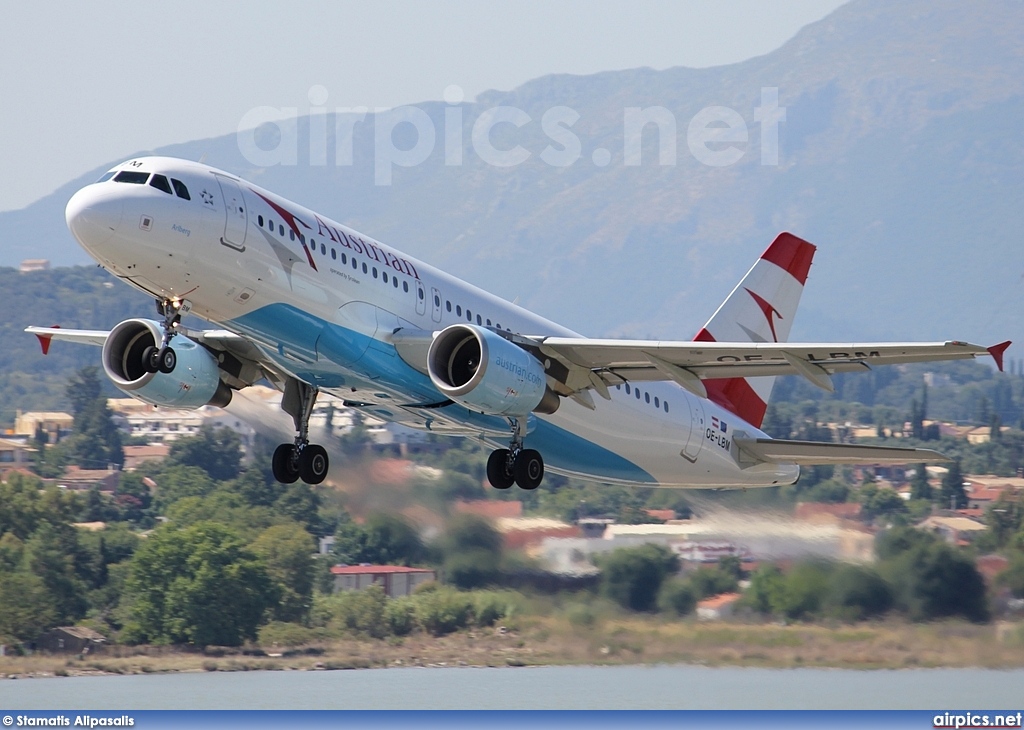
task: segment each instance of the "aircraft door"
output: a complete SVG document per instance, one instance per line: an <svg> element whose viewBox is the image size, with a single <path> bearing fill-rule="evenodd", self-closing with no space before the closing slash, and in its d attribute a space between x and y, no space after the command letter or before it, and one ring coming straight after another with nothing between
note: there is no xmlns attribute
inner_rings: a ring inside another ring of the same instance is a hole
<svg viewBox="0 0 1024 730"><path fill-rule="evenodd" d="M416 310L417 314L422 315L425 313L426 301L426 295L425 288L422 281L417 280L415 284L416 290Z"/></svg>
<svg viewBox="0 0 1024 730"><path fill-rule="evenodd" d="M680 453L683 458L695 463L705 440L705 415L701 399L684 392L684 398L689 412L690 422L690 428L686 443Z"/></svg>
<svg viewBox="0 0 1024 730"><path fill-rule="evenodd" d="M246 205L238 182L230 178L216 175L222 194L225 206L225 229L220 243L244 252L247 224Z"/></svg>
<svg viewBox="0 0 1024 730"><path fill-rule="evenodd" d="M442 317L441 302L441 296L439 290L433 287L431 289L431 296L432 310L431 315L434 322L440 322Z"/></svg>

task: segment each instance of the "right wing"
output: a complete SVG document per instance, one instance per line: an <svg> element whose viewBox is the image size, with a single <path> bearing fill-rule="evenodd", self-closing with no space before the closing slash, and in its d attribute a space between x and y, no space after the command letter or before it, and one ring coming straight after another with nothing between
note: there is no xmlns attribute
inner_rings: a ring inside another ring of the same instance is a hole
<svg viewBox="0 0 1024 730"><path fill-rule="evenodd" d="M737 439L733 440L740 452L741 462L745 456L755 462L807 465L872 465L949 462L953 460L931 449L828 443L780 439Z"/></svg>

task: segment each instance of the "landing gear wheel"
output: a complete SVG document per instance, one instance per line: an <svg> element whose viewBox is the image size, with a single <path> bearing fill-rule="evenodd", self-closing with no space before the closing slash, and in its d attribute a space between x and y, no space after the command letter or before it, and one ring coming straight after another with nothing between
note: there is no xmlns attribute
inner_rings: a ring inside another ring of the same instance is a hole
<svg viewBox="0 0 1024 730"><path fill-rule="evenodd" d="M159 357L159 348L152 346L147 346L142 353L142 364L146 372L151 373L155 373L159 371L159 366L160 362Z"/></svg>
<svg viewBox="0 0 1024 730"><path fill-rule="evenodd" d="M274 478L279 482L283 484L291 484L297 481L300 475L299 467L295 458L295 445L286 443L278 446L275 451L272 458L272 467Z"/></svg>
<svg viewBox="0 0 1024 730"><path fill-rule="evenodd" d="M168 347L158 353L158 368L161 373L169 374L173 372L176 366L176 353L172 348Z"/></svg>
<svg viewBox="0 0 1024 730"><path fill-rule="evenodd" d="M326 449L319 445L309 444L302 452L299 458L299 471L302 481L311 485L320 484L326 477L329 467L329 459Z"/></svg>
<svg viewBox="0 0 1024 730"><path fill-rule="evenodd" d="M515 476L511 469L511 455L509 449L497 449L490 454L487 461L487 478L493 488L505 490L511 487L515 481Z"/></svg>
<svg viewBox="0 0 1024 730"><path fill-rule="evenodd" d="M532 490L537 488L543 479L544 471L543 459L538 451L531 449L524 449L519 454L514 466L515 480L519 487L525 490Z"/></svg>

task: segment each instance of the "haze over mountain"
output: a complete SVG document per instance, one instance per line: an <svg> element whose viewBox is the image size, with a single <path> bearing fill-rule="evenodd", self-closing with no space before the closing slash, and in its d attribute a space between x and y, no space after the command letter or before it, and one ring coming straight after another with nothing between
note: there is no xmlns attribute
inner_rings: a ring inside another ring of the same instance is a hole
<svg viewBox="0 0 1024 730"><path fill-rule="evenodd" d="M536 79L510 92L490 92L462 105L462 165L445 165L445 113L455 108L441 101L420 104L438 131L433 153L421 165L394 168L391 186L374 185L374 115L354 125L352 166L335 165L334 119L327 118L326 165L310 165L309 117L298 120L298 165L258 167L243 157L235 134L161 148L154 153L197 159L224 168L521 304L587 334L691 338L777 232L788 229L820 246L793 332L793 339L966 339L987 344L1009 338L1024 342L1024 298L1021 205L1024 200L1024 5L1014 0L984 2L853 0L770 54L738 64L708 69L626 70L581 77L560 75ZM99 176L96 169L22 210L0 214L0 265L15 265L24 258L50 258L56 266L90 262L64 227L63 207L74 190ZM744 153L737 163L717 168L698 162L686 144L692 117L709 105L731 107L746 121L749 141L731 143ZM644 129L641 166L624 165L624 109L655 106L669 109L677 123L677 164L660 166L655 125ZM497 148L521 146L531 153L527 162L505 168L489 165L472 149L472 126L487 109L515 106L533 119L522 127L501 123L491 134ZM581 116L571 129L582 143L576 163L558 168L540 158L546 147L561 149L540 127L547 109L568 106ZM755 116L763 88L775 87L786 116L779 128L779 165L761 165L760 125ZM411 147L416 137L405 124L394 133L399 146ZM266 127L257 135L264 147L273 148L276 130ZM611 152L607 166L594 164L595 149Z"/></svg>

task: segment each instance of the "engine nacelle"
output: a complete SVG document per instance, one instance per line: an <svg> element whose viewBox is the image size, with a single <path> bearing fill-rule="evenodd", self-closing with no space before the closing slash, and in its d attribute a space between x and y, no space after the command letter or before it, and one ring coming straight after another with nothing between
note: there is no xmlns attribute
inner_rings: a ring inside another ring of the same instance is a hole
<svg viewBox="0 0 1024 730"><path fill-rule="evenodd" d="M229 387L220 380L218 363L214 356L199 344L183 335L176 336L171 342L178 360L171 374L147 372L143 362L143 352L150 346L159 346L162 339L161 325L155 321L140 319L125 320L115 326L108 336L102 350L102 362L105 373L119 390L139 400L159 406L193 409L206 405L225 406L230 402L232 393Z"/></svg>
<svg viewBox="0 0 1024 730"><path fill-rule="evenodd" d="M524 416L531 412L554 413L560 403L559 398L547 385L544 366L530 353L490 330L472 325L457 324L447 327L436 336L430 346L427 358L428 373L434 385L451 400L472 410L492 415Z"/></svg>

